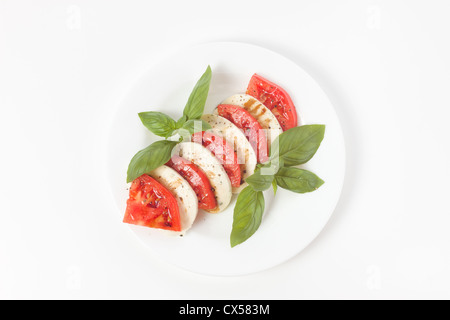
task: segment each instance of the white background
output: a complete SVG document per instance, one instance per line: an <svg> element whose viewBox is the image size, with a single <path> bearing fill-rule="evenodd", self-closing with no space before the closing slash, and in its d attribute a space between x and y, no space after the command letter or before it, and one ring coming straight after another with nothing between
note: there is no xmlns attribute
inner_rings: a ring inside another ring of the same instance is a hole
<svg viewBox="0 0 450 320"><path fill-rule="evenodd" d="M385 1L367 0L265 1L130 1L0 0L0 178L0 298L76 299L80 298L211 299L351 299L450 298L450 89L449 1ZM348 161L343 195L332 218L318 238L298 256L275 268L248 276L223 278L198 275L178 269L153 256L117 218L116 208L101 175L103 160L101 152L105 136L105 119L142 70L168 53L186 46L211 41L240 41L263 46L282 54L299 64L316 79L333 102L344 130Z"/></svg>

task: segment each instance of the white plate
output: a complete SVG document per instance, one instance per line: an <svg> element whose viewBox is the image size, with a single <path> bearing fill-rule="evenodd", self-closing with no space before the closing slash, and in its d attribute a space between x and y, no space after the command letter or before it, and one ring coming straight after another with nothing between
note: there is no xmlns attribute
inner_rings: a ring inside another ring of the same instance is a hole
<svg viewBox="0 0 450 320"><path fill-rule="evenodd" d="M199 273L213 275L241 275L261 271L280 264L302 251L318 235L332 214L339 198L344 178L345 154L343 137L338 119L328 98L314 80L300 67L284 57L261 47L239 43L211 43L189 48L167 58L154 66L139 79L118 106L111 124L107 157L107 173L112 192L118 206L117 223L121 223L125 211L128 194L126 181L126 173L129 162L136 152L146 147L158 138L144 128L136 114L145 111L163 111L177 120L181 115L191 90L208 65L212 67L213 75L205 113L211 112L218 103L232 94L244 92L252 75L258 73L285 88L290 94L297 108L301 124L326 124L326 131L324 141L313 159L304 166L323 179L325 183L318 191L306 194L296 194L280 188L274 199L272 190L265 191L266 211L260 228L249 240L231 249L229 242L235 197L227 210L219 214L200 213L193 227L182 237L176 237L164 231L122 224L124 228L129 228L155 253L165 260L182 268Z"/></svg>

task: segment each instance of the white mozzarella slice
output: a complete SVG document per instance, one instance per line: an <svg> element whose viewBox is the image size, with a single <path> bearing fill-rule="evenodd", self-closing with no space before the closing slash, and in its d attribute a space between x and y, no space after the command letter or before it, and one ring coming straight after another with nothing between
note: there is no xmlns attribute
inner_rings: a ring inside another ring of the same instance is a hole
<svg viewBox="0 0 450 320"><path fill-rule="evenodd" d="M171 192L175 197L177 201L179 209L182 232L183 233L191 227L196 218L198 211L198 202L197 195L187 181L173 169L164 165L150 172L150 176L151 176Z"/></svg>
<svg viewBox="0 0 450 320"><path fill-rule="evenodd" d="M208 130L213 133L223 137L233 148L237 154L238 162L241 166L242 180L243 180L253 174L257 163L257 158L254 150L250 143L243 132L230 121L216 114L206 114L202 116L202 120L203 120L211 125L212 129ZM248 185L245 182L237 188L232 188L232 193L238 193Z"/></svg>
<svg viewBox="0 0 450 320"><path fill-rule="evenodd" d="M258 100L251 96L246 94L236 94L224 100L221 104L229 104L241 107L248 111L258 122L265 131L267 135L268 146L270 147L274 140L283 132L282 128L274 114Z"/></svg>
<svg viewBox="0 0 450 320"><path fill-rule="evenodd" d="M225 170L219 160L208 150L200 144L192 142L184 142L177 145L172 152L173 155L177 155L197 165L207 176L213 189L217 202L217 208L208 211L212 213L217 213L223 211L230 203L232 195L232 189L231 182Z"/></svg>

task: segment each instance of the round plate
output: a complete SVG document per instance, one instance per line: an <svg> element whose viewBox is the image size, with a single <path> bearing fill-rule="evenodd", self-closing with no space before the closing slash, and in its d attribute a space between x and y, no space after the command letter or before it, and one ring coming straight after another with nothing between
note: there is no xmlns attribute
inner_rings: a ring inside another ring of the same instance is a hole
<svg viewBox="0 0 450 320"><path fill-rule="evenodd" d="M244 93L252 74L257 73L286 89L290 94L299 113L300 124L326 124L325 137L317 153L304 167L314 172L325 181L324 185L313 193L298 194L279 188L275 198L271 189L265 192L266 210L260 227L250 239L231 249L229 239L232 226L235 197L226 211L218 214L211 214L200 211L192 228L182 237L160 230L123 224L124 228L129 228L154 252L165 260L180 267L194 272L211 275L242 275L260 271L280 264L302 251L318 235L329 219L339 199L344 179L345 155L343 136L337 116L328 98L314 80L299 66L279 54L257 46L240 43L211 43L188 48L169 57L155 65L138 80L118 106L110 127L107 157L107 176L118 207L117 222L121 224L128 196L126 174L129 162L136 153L158 139L142 125L137 114L146 111L162 111L176 120L181 117L184 107L195 84L209 64L213 73L209 95L204 113L210 113L219 102L236 93Z"/></svg>

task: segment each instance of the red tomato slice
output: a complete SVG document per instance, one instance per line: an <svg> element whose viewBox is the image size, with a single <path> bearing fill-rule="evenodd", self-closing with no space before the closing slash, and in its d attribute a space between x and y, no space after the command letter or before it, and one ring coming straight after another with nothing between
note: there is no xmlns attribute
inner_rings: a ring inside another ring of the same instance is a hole
<svg viewBox="0 0 450 320"><path fill-rule="evenodd" d="M130 196L127 202L127 208L123 222L131 224L153 228L157 228L174 231L181 231L180 213L176 199L167 189L154 179L146 174L134 180L130 189Z"/></svg>
<svg viewBox="0 0 450 320"><path fill-rule="evenodd" d="M246 93L254 97L266 106L275 115L284 131L297 126L297 111L289 95L284 89L279 86L256 74L254 74L249 83Z"/></svg>
<svg viewBox="0 0 450 320"><path fill-rule="evenodd" d="M197 196L199 209L210 210L217 208L217 202L209 180L207 176L198 166L191 162L185 159L178 156L173 156L166 165L172 168L180 174L191 186L195 192Z"/></svg>
<svg viewBox="0 0 450 320"><path fill-rule="evenodd" d="M267 139L264 131L261 126L258 122L248 111L243 108L237 106L231 105L227 105L223 104L218 106L218 111L219 115L229 120L235 125L244 131L250 143L257 154L258 162L262 163L268 161L268 148Z"/></svg>
<svg viewBox="0 0 450 320"><path fill-rule="evenodd" d="M204 132L200 132L194 133L192 137L194 142L201 144L206 148L213 153L223 166L231 182L232 187L238 188L241 184L241 168L238 162L238 158L236 153L230 144L223 138L219 136L212 133L203 131Z"/></svg>

